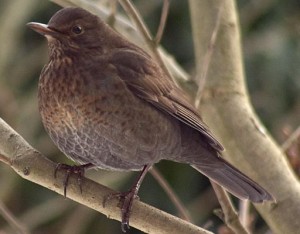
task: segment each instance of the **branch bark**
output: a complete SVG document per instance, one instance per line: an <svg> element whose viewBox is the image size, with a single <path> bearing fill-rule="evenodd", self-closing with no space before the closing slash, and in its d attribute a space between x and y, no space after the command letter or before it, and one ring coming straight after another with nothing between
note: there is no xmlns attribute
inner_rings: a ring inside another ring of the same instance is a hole
<svg viewBox="0 0 300 234"><path fill-rule="evenodd" d="M221 18L220 29L212 57L207 79L206 88L203 94L202 105L203 117L214 133L222 142L226 149L226 155L231 162L248 175L267 189L277 200L277 204L272 204L268 203L259 205L255 205L257 209L275 233L298 233L300 229L300 222L297 220L300 215L300 186L287 161L285 156L280 148L268 133L257 117L249 100L245 84L240 43L240 35L235 3L233 0L224 1L222 0L189 0L191 13L192 25L195 47L197 70L198 74L201 74L201 67L207 46L209 42L209 32L213 30L216 14L219 8L223 8Z"/></svg>
<svg viewBox="0 0 300 234"><path fill-rule="evenodd" d="M216 182L211 181L212 186L215 192L219 202L222 209L222 214L224 217L222 218L225 223L234 233L239 234L249 234L249 233L241 223L239 219L238 215L230 199L228 194L222 187L215 183Z"/></svg>
<svg viewBox="0 0 300 234"><path fill-rule="evenodd" d="M34 149L16 132L0 118L0 147L1 161L9 165L23 178L38 184L58 193L63 195L63 188L62 183L65 174L59 171L56 180L54 177L54 172L56 165L40 153ZM130 225L147 233L170 233L207 234L212 233L155 208L136 200L133 206L132 213L130 221ZM103 200L107 195L115 192L104 186L83 177L82 184L83 193L81 195L76 176L72 175L69 182L67 197L75 201L104 214L109 218L117 220L121 219L120 210L118 206L118 201L114 199L107 202L105 208L102 205Z"/></svg>

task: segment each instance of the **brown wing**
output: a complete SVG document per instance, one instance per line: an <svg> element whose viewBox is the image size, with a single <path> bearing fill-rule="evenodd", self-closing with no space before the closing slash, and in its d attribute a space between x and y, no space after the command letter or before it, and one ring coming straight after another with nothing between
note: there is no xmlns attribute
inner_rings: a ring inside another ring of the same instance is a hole
<svg viewBox="0 0 300 234"><path fill-rule="evenodd" d="M161 70L155 62L146 54L142 51L136 51L129 49L119 49L110 55L110 63L115 66L119 73L120 78L125 82L130 90L137 96L178 119L203 134L209 141L211 146L218 150L222 151L224 148L215 138L204 123L196 110L188 101L183 91L179 88L163 74Z"/></svg>

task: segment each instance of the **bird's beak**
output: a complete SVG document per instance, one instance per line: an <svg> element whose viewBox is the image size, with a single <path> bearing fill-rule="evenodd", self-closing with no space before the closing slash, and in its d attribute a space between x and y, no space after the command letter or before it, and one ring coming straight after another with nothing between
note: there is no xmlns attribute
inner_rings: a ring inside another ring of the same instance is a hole
<svg viewBox="0 0 300 234"><path fill-rule="evenodd" d="M49 28L48 25L40 23L32 22L28 23L27 22L27 26L31 28L31 29L44 36L51 36L56 37L54 36L58 34L58 32L54 30Z"/></svg>

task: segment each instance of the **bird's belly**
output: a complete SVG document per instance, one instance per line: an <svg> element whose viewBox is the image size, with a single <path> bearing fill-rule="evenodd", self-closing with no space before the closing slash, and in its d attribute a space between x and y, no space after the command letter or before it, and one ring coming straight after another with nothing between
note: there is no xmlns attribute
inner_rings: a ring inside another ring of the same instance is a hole
<svg viewBox="0 0 300 234"><path fill-rule="evenodd" d="M52 115L46 114L41 111L43 122L50 136L59 149L73 160L81 164L92 163L100 168L116 170L138 170L147 164L152 164L169 155L174 153L180 139L179 128L176 121L172 121L168 116L161 113L149 105L144 105L143 101L138 100L130 106L125 104L116 108L108 108L91 105L84 105L76 104L64 106L62 105L52 105Z"/></svg>

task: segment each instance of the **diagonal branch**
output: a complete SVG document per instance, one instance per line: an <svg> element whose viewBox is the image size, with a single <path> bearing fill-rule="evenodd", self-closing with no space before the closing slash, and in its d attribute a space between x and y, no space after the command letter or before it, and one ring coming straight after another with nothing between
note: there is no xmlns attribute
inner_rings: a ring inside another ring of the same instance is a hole
<svg viewBox="0 0 300 234"><path fill-rule="evenodd" d="M210 64L214 49L214 45L215 45L219 29L221 19L222 9L222 5L220 5L217 11L216 15L215 24L212 28L212 33L211 37L209 41L208 47L203 59L204 62L202 66L202 70L199 77L198 82L198 88L195 99L195 107L199 108L202 95L205 85ZM223 213L225 222L228 227L236 233L248 233L241 223L233 205L230 200L228 195L226 191L220 186L211 181L213 187L219 202L222 208Z"/></svg>
<svg viewBox="0 0 300 234"><path fill-rule="evenodd" d="M281 146L282 149L285 153L289 148L300 136L300 126L297 127L297 128L288 138Z"/></svg>
<svg viewBox="0 0 300 234"><path fill-rule="evenodd" d="M211 182L212 186L215 191L218 198L218 200L222 208L224 219L225 224L233 231L238 234L249 234L249 232L245 229L241 223L233 205L226 191L220 186L212 181Z"/></svg>
<svg viewBox="0 0 300 234"><path fill-rule="evenodd" d="M0 213L2 216L10 225L17 233L24 234L29 234L29 232L26 226L21 223L5 206L0 200Z"/></svg>
<svg viewBox="0 0 300 234"><path fill-rule="evenodd" d="M198 82L198 88L195 99L195 105L198 109L199 108L202 94L205 86L206 78L207 80L207 75L209 68L212 55L214 50L214 46L216 42L217 35L219 30L220 21L220 17L222 12L222 7L220 7L217 13L215 26L214 26L210 41L208 46L207 51L203 60L204 62L202 66L202 71L199 77Z"/></svg>
<svg viewBox="0 0 300 234"><path fill-rule="evenodd" d="M169 184L161 174L156 168L157 167L152 167L150 171L149 171L156 180L167 194L177 209L179 213L183 219L189 222L192 222L192 219L190 215L178 197Z"/></svg>
<svg viewBox="0 0 300 234"><path fill-rule="evenodd" d="M6 123L0 117L0 153L11 166L19 175L28 180L38 184L58 193L63 195L63 188L62 183L64 176L64 172L58 172L56 180L54 177L54 172L56 165L40 153L33 148L16 132ZM145 232L160 233L178 233L208 234L209 232L194 225L141 202L136 200L134 203L130 221L132 226ZM69 198L104 214L111 219L120 220L121 216L117 200L112 200L106 204L105 209L101 205L106 196L114 192L108 188L89 179L83 178L82 183L83 192L81 195L76 176L71 176L68 188L68 196Z"/></svg>
<svg viewBox="0 0 300 234"><path fill-rule="evenodd" d="M139 14L130 0L119 0L120 3L124 9L131 18L136 25L138 29L141 33L143 36L145 41L152 52L156 60L167 75L168 77L173 79L170 72L169 71L164 63L160 54L158 50L157 44L155 40L153 40L153 38L150 32L144 22L142 18Z"/></svg>
<svg viewBox="0 0 300 234"><path fill-rule="evenodd" d="M209 38L205 37L205 31L211 31L213 19L216 10L221 4L223 8L221 18L220 29L213 54L206 84L206 88L202 98L202 105L203 117L214 133L222 142L226 149L226 156L230 157L231 162L248 175L267 189L277 200L276 204L267 203L254 205L274 232L279 233L297 233L300 229L300 223L295 221L294 217L300 217L300 186L299 182L293 173L281 149L267 132L263 133L259 129L265 129L257 117L250 102L246 88L243 67L239 27L236 5L234 0L225 1L219 0L189 0L190 4L192 25L196 54L197 67L201 67Z"/></svg>
<svg viewBox="0 0 300 234"><path fill-rule="evenodd" d="M158 46L160 42L163 35L168 14L169 8L170 3L169 0L164 0L163 2L163 6L161 16L160 23L158 28L157 33L154 40L156 45Z"/></svg>

